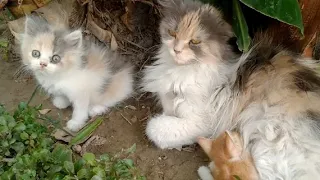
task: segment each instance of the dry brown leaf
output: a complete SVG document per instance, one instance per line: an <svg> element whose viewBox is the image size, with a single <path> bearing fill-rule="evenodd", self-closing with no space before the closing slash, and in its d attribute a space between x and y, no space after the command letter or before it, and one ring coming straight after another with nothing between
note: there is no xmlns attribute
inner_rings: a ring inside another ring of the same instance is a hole
<svg viewBox="0 0 320 180"><path fill-rule="evenodd" d="M44 115L50 112L52 110L50 109L41 109L43 110L39 110L39 113L43 115Z"/></svg>
<svg viewBox="0 0 320 180"><path fill-rule="evenodd" d="M118 45L114 35L112 33L111 38L111 49L112 51L116 51L118 47Z"/></svg>
<svg viewBox="0 0 320 180"><path fill-rule="evenodd" d="M87 29L96 37L101 41L103 42L107 42L107 43L111 41L112 35L112 33L110 31L100 28L94 21L90 15L88 15L87 25Z"/></svg>
<svg viewBox="0 0 320 180"><path fill-rule="evenodd" d="M8 0L1 0L0 3L0 10L4 8L3 7L8 3Z"/></svg>
<svg viewBox="0 0 320 180"><path fill-rule="evenodd" d="M70 134L63 130L59 129L56 130L50 135L53 136L55 139L63 141L69 143L72 138L72 136Z"/></svg>

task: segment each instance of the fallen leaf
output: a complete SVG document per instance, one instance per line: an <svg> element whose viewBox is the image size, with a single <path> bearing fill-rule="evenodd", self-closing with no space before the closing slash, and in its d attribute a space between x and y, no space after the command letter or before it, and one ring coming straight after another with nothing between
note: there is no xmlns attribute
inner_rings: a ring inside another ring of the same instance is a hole
<svg viewBox="0 0 320 180"><path fill-rule="evenodd" d="M111 49L112 51L116 51L118 47L118 45L115 38L113 34L111 36Z"/></svg>
<svg viewBox="0 0 320 180"><path fill-rule="evenodd" d="M72 136L65 131L60 129L58 129L54 131L51 135L52 136L57 140L59 140L69 143L71 141L72 137Z"/></svg>
<svg viewBox="0 0 320 180"><path fill-rule="evenodd" d="M44 115L50 112L52 110L50 109L41 109L43 110L39 110L39 113L43 115Z"/></svg>

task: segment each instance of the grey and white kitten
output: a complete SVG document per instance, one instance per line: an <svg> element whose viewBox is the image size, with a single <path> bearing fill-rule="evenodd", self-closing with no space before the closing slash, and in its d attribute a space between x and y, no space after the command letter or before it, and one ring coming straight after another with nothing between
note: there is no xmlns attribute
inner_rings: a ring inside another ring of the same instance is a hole
<svg viewBox="0 0 320 180"><path fill-rule="evenodd" d="M81 30L77 30L71 31L67 29L57 28L56 26L48 24L46 20L37 16L30 16L26 18L24 35L21 44L22 62L28 69L32 71L39 84L53 97L53 103L57 108L62 109L66 108L72 104L73 110L72 119L67 122L67 126L70 130L77 131L83 127L89 116L95 116L106 112L108 108L127 98L132 91L132 68L130 64L126 63L122 57L117 54L83 39Z"/></svg>
<svg viewBox="0 0 320 180"><path fill-rule="evenodd" d="M271 44L268 37L258 37L252 50L239 58L233 58L234 54L230 51L227 41L232 35L230 27L224 22L215 8L192 1L162 0L162 3L165 7L164 17L160 26L162 45L157 57L158 59L153 65L146 68L142 86L145 91L153 92L159 99L163 108L163 113L152 118L147 124L146 131L148 138L161 148L175 148L196 142L197 137L202 136L215 138L226 130L236 129L241 132L245 148L250 152L254 160L260 179L291 179L313 179L320 176L320 81L319 74L314 71L316 62L312 60L305 60Z"/></svg>

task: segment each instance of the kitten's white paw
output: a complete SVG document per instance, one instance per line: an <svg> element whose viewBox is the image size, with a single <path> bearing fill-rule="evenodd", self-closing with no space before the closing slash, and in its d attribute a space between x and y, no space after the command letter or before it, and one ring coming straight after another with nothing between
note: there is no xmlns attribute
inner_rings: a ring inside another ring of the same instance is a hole
<svg viewBox="0 0 320 180"><path fill-rule="evenodd" d="M79 121L72 119L68 121L67 124L67 128L72 131L74 132L78 132L85 124L85 122L83 121Z"/></svg>
<svg viewBox="0 0 320 180"><path fill-rule="evenodd" d="M209 168L206 166L201 166L200 168L199 166L198 173L198 174L201 179L202 180L214 180L214 179Z"/></svg>
<svg viewBox="0 0 320 180"><path fill-rule="evenodd" d="M152 118L148 123L146 129L146 133L149 139L158 147L162 149L173 148L180 148L184 145L186 145L193 144L195 140L193 140L191 132L190 133L188 132L183 124L183 120L176 117L161 115L160 116Z"/></svg>
<svg viewBox="0 0 320 180"><path fill-rule="evenodd" d="M89 111L89 116L92 117L99 115L101 115L107 111L109 109L105 106L97 105L98 106L93 106Z"/></svg>
<svg viewBox="0 0 320 180"><path fill-rule="evenodd" d="M59 109L64 109L71 105L70 101L66 98L65 97L57 96L58 97L54 97L53 100L53 105Z"/></svg>

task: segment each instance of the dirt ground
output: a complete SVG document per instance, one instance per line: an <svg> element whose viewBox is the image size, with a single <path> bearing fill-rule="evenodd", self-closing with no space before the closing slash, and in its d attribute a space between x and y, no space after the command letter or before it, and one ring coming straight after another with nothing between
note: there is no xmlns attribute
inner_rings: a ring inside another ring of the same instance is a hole
<svg viewBox="0 0 320 180"><path fill-rule="evenodd" d="M144 128L148 115L153 111L155 104L153 99L145 97L140 98L138 94L126 102L115 108L107 115L105 115L105 120L94 134L108 139L104 145L90 145L86 150L96 154L100 154L108 152L112 154L124 148L130 148L135 142L138 148L132 157L139 168L146 177L151 180L194 180L198 179L197 172L198 167L207 163L207 158L198 146L194 151L162 150L158 149L151 143L147 139L144 134ZM36 86L35 82L32 78L25 76L19 78L13 77L20 65L20 61L13 61L7 62L1 59L0 64L0 102L6 106L8 110L13 110L20 101L28 101ZM64 124L70 117L71 113L71 109L63 110L58 110L53 106L48 98L42 93L37 93L31 103L33 105L43 104L43 108L53 109L48 115L62 120Z"/></svg>

